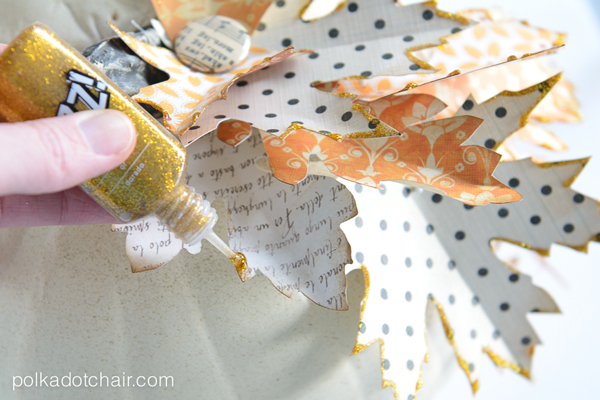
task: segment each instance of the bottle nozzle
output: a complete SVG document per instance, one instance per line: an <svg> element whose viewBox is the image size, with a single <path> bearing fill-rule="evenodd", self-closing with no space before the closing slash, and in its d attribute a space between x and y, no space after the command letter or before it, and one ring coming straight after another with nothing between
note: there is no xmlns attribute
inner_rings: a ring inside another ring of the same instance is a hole
<svg viewBox="0 0 600 400"><path fill-rule="evenodd" d="M217 220L217 214L208 201L204 200L201 195L194 193L194 190L184 185L180 187L172 198L162 207L156 213L160 220L179 238L188 244L195 244L199 242L203 239L207 240L233 263L242 281L244 282L251 277L251 271L248 267L246 258L243 254L234 252L221 238L216 235L212 229Z"/></svg>

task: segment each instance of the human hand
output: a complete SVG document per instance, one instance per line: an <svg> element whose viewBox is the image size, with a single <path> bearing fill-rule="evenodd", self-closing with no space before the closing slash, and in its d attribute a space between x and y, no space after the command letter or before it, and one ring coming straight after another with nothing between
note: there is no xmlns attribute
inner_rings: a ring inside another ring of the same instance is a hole
<svg viewBox="0 0 600 400"><path fill-rule="evenodd" d="M7 227L104 223L115 223L119 222L80 189L76 185L117 167L128 158L135 146L135 127L126 115L116 110L81 111L72 115L15 123L0 123L0 228ZM0 44L0 54L6 46Z"/></svg>

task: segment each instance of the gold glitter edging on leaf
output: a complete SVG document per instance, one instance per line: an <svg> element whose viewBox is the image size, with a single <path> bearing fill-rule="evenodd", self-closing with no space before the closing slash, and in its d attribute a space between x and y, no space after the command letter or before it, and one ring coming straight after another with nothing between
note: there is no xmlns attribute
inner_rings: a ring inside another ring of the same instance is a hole
<svg viewBox="0 0 600 400"><path fill-rule="evenodd" d="M544 81L520 91L512 92L514 91L504 91L480 104L484 104L496 99L501 96L513 97L517 97L529 94L537 90L541 92L541 94L538 98L521 116L519 123L519 129L524 127L527 125L529 117L533 111L559 81L562 77L562 72ZM495 151L510 137L517 131L514 131L496 144L492 149Z"/></svg>
<svg viewBox="0 0 600 400"><path fill-rule="evenodd" d="M534 163L535 166L542 168L551 168L561 166L571 165L575 164L579 164L580 166L579 170L570 178L563 182L563 187L570 187L583 170L591 158L590 156L585 158L565 161L552 162Z"/></svg>
<svg viewBox="0 0 600 400"><path fill-rule="evenodd" d="M563 186L569 188L583 170L591 158L590 156L586 158L572 160L555 162L533 163L536 167L543 168L551 168L561 166L577 164L581 166L570 178L563 182ZM496 237L489 240L497 240L509 243L534 251L543 256L550 256L550 249L545 249L535 248L525 243L506 238ZM591 236L583 245L577 246L567 244L560 242L553 242L553 243L570 248L583 253L588 253L589 245L590 242L600 242L600 233ZM594 199L587 197L596 203L600 213L600 202Z"/></svg>
<svg viewBox="0 0 600 400"><path fill-rule="evenodd" d="M438 312L448 341L453 348L458 362L461 368L465 373L471 385L472 390L474 395L477 393L479 386L479 381L472 379L468 364L460 354L454 340L454 332L443 309L442 305L437 302L434 297L430 293L429 297L435 306Z"/></svg>
<svg viewBox="0 0 600 400"><path fill-rule="evenodd" d="M399 136L400 132L394 129L390 126L384 122L370 114L370 107L359 104L353 104L352 108L356 111L360 112L368 121L370 123L375 126L375 131L354 132L350 134L345 135L344 138L349 139L356 139L379 138L384 137Z"/></svg>
<svg viewBox="0 0 600 400"><path fill-rule="evenodd" d="M524 368L513 362L508 361L504 359L495 353L487 346L483 348L483 352L487 354L497 367L505 368L509 368L514 371L523 376L527 379L531 379L530 371ZM536 346L532 346L532 350L533 348Z"/></svg>
<svg viewBox="0 0 600 400"><path fill-rule="evenodd" d="M366 344L362 344L359 342L360 328L362 326L363 322L362 322L370 289L370 279L367 267L361 264L360 268L363 273L365 281L365 292L364 297L361 303L361 307L359 319L359 327L354 347L351 353L351 356L360 352L370 346L375 342L379 342L380 348L380 364L382 379L382 389L392 386L396 400L399 400L399 396L396 384L392 381L383 378L384 374L384 340L380 338L372 340L372 341Z"/></svg>

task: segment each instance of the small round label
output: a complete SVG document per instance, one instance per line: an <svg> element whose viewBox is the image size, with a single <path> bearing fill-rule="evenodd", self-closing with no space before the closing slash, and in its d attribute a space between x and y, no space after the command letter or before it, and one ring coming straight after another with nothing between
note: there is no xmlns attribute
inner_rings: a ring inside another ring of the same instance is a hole
<svg viewBox="0 0 600 400"><path fill-rule="evenodd" d="M224 72L233 68L247 57L251 44L251 38L242 24L234 19L222 16L210 16L193 21L186 26L179 34L175 40L175 51L181 62L192 69L205 73Z"/></svg>

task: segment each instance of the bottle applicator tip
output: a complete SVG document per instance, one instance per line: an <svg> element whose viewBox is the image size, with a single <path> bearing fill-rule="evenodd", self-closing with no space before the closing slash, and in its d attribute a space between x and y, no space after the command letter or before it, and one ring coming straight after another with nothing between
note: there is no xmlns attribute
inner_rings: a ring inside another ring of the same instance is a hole
<svg viewBox="0 0 600 400"><path fill-rule="evenodd" d="M246 257L241 253L236 253L219 237L212 230L206 232L203 238L207 240L216 248L223 254L228 257L235 267L240 278L244 282L252 277L252 271L248 267Z"/></svg>
<svg viewBox="0 0 600 400"><path fill-rule="evenodd" d="M212 229L205 234L203 238L207 240L217 249L227 257L231 259L237 256L237 253L234 252L220 237L216 235Z"/></svg>

